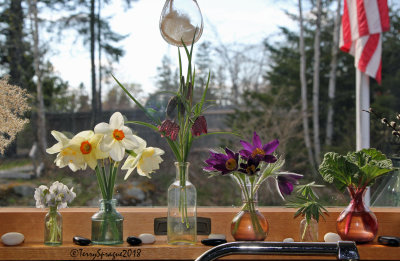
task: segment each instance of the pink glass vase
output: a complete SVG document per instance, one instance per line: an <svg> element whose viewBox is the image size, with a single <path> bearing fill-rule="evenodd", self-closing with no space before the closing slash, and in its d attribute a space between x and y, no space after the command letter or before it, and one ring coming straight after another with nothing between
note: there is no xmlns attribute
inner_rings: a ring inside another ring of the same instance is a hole
<svg viewBox="0 0 400 261"><path fill-rule="evenodd" d="M378 229L378 223L376 217L372 211L365 205L364 201L364 197L366 190L365 188L357 189L352 188L348 188L351 198L350 204L348 206L339 216L337 220L337 231L340 236L342 240L347 240L354 241L358 243L364 243L372 241L376 237Z"/></svg>

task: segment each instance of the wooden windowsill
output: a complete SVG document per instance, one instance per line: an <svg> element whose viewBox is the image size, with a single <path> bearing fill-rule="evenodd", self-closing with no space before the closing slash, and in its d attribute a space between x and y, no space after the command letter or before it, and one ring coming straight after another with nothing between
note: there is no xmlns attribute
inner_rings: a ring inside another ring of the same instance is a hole
<svg viewBox="0 0 400 261"><path fill-rule="evenodd" d="M8 247L0 244L0 260L103 260L122 259L147 260L193 260L210 248L198 243L193 246L173 246L166 244L166 236L156 236L156 244L131 247L126 243L116 246L77 246L72 243L72 237L78 235L90 238L91 228L91 216L99 210L95 208L70 208L61 210L63 218L63 245L58 247L50 247L43 245L43 238L44 226L43 222L46 211L33 208L0 208L0 235L14 231L25 234L25 242L18 246ZM270 227L267 241L281 241L285 238L290 237L299 240L298 232L300 219L293 219L294 210L280 207L261 207L260 210L268 220ZM117 209L124 217L124 239L130 235L138 235L142 233L153 233L154 226L153 219L166 216L166 208L132 208L125 207ZM235 208L198 208L198 217L211 217L211 233L226 234L228 241L233 241L230 232L230 222L239 209ZM400 208L372 208L378 219L379 225L378 235L385 235L400 236ZM388 247L376 244L376 240L371 243L357 246L362 260L400 260L400 247ZM313 259L320 259L335 260L335 257L307 256L278 256L274 255L250 256L235 256L231 255L222 259L240 260L273 259L287 260L302 259L306 260ZM325 221L321 220L319 226L319 238L321 242L325 233L330 232L335 232L335 220L343 208L329 208L329 215ZM198 242L203 239L208 236L198 236Z"/></svg>

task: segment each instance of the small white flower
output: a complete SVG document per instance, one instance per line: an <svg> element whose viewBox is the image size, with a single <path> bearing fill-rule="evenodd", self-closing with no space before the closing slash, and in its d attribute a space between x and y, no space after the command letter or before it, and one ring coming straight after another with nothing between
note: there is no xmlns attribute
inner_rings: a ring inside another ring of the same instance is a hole
<svg viewBox="0 0 400 261"><path fill-rule="evenodd" d="M43 185L42 185L35 189L34 198L36 201L36 207L39 208L45 208L46 206L46 202L45 195L49 193L49 190L47 186Z"/></svg>
<svg viewBox="0 0 400 261"><path fill-rule="evenodd" d="M101 150L105 152L109 152L111 158L115 161L121 161L123 158L125 153L125 149L129 150L133 150L138 147L138 137L132 134L132 130L124 125L124 118L120 112L115 112L110 119L109 124L104 122L100 123L95 126L94 131L97 134L103 134L104 136L100 143Z"/></svg>
<svg viewBox="0 0 400 261"><path fill-rule="evenodd" d="M164 151L158 148L150 147L146 148L146 141L145 141L139 137L136 137L139 143L139 147L133 150L136 155L137 156L129 155L121 169L128 170L126 174L124 179L126 180L136 167L138 174L142 176L146 176L150 179L150 174L155 170L159 169L159 164L163 161L160 156L164 154Z"/></svg>

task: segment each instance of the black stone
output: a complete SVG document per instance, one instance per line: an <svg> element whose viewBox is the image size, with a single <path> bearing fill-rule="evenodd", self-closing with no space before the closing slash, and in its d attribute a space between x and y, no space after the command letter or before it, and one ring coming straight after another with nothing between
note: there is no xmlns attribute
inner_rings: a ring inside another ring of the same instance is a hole
<svg viewBox="0 0 400 261"><path fill-rule="evenodd" d="M132 246L134 246L142 244L142 240L140 238L133 236L129 236L126 241Z"/></svg>
<svg viewBox="0 0 400 261"><path fill-rule="evenodd" d="M201 243L207 246L216 246L222 244L227 243L227 240L223 239L204 239L200 241L202 242Z"/></svg>
<svg viewBox="0 0 400 261"><path fill-rule="evenodd" d="M78 236L74 236L73 238L73 242L78 245L82 246L86 246L91 244L91 240L83 237Z"/></svg>

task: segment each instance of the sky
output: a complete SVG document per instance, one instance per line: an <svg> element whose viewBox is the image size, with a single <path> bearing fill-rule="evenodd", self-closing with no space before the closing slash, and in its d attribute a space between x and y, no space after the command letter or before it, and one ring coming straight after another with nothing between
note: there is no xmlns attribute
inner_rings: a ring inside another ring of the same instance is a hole
<svg viewBox="0 0 400 261"><path fill-rule="evenodd" d="M132 4L131 9L123 10L123 0L114 0L113 5L108 5L103 14L112 17L110 21L112 29L121 34L130 35L119 44L125 49L125 54L118 63L114 64L114 75L123 83L139 83L146 94L155 91L155 77L157 73L157 67L161 65L162 55L169 55L173 61L177 59L177 51L176 47L168 45L161 36L159 29L159 19L165 0L140 0ZM259 43L268 36L276 35L279 26L286 26L294 28L298 26L284 13L284 9L296 13L297 7L293 0L284 1L274 0L198 0L197 2L202 12L204 23L203 33L197 45L204 41L228 43L243 43L254 44ZM88 50L82 45L81 40L77 40L71 34L63 38L62 43L58 43L55 51L50 59L54 66L56 72L73 87L77 88L82 81L85 85L89 95L90 93L90 55ZM107 91L107 87L103 94Z"/></svg>

